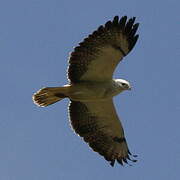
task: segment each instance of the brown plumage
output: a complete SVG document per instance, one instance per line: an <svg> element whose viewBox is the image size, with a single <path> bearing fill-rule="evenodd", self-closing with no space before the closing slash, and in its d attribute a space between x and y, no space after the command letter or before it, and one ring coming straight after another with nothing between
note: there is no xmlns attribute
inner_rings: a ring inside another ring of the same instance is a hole
<svg viewBox="0 0 180 180"><path fill-rule="evenodd" d="M112 100L104 100L106 101L86 102L71 101L69 105L70 122L72 126L76 133L83 137L84 141L88 143L91 148L96 152L103 156L113 166L116 159L120 164L127 163L127 159L132 161L135 162L137 161L129 158L131 154L128 148L124 135L124 131L122 126L116 113Z"/></svg>
<svg viewBox="0 0 180 180"><path fill-rule="evenodd" d="M131 154L128 147L121 122L120 122L113 103L113 97L125 90L131 90L130 82L122 79L113 79L113 74L115 69L118 64L133 48L139 36L136 33L139 24L135 22L135 17L128 20L126 15L119 20L119 16L115 16L113 21L108 21L103 27L102 25L75 48L71 54L69 59L68 76L69 84L62 87L49 87L41 89L33 95L33 101L40 106L47 106L63 99L64 98L70 98L69 111L70 123L75 132L83 138L86 143L96 152L103 156L109 162L112 167L116 161L122 165L124 163L128 163L128 159L133 162L137 161L130 158Z"/></svg>
<svg viewBox="0 0 180 180"><path fill-rule="evenodd" d="M83 75L89 70L89 66L92 61L99 61L99 65L103 66L102 65L101 58L104 59L108 56L108 60L107 67L101 68L103 69L97 68L97 71L99 74L108 69L109 65L111 67L110 72L106 73L109 79L112 78L113 73L117 65L123 57L127 55L132 49L136 43L137 39L138 39L139 35L135 35L139 25L139 23L134 24L135 20L135 16L127 21L127 16L122 17L119 22L119 17L115 16L113 21L108 21L103 27L102 25L95 31L81 42L74 50L70 55L68 71L68 77L71 83L75 83L88 80L92 80L92 77L88 77L83 78ZM120 53L117 59L113 53L109 52L110 48L113 48L121 52ZM96 73L93 78L97 79ZM115 60L111 60L115 58Z"/></svg>

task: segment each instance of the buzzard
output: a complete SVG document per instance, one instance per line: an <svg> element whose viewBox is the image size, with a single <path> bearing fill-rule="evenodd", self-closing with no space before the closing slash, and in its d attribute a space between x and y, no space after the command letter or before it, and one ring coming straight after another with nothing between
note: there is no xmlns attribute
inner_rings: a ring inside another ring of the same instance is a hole
<svg viewBox="0 0 180 180"><path fill-rule="evenodd" d="M136 32L140 23L135 23L135 17L127 19L127 16L123 16L120 20L118 16L115 16L113 20L108 22L104 25L102 25L79 44L69 56L68 77L69 83L61 87L45 87L36 92L33 96L34 103L42 107L50 105L65 98L69 98L70 101L68 110L69 110L70 123L75 132L96 152L103 156L109 162L112 167L116 161L122 165L124 163L128 163L128 160L135 162L137 161L133 157L137 157L131 154L128 148L123 128L115 109L112 98L125 90L131 90L131 86L128 81L121 79L113 79L113 74L116 67L121 60L132 50L138 39Z"/></svg>

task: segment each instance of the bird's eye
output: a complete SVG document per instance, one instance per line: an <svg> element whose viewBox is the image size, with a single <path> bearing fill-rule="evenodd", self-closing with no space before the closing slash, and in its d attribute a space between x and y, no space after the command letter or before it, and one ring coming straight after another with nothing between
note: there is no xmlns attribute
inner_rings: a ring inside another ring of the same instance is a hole
<svg viewBox="0 0 180 180"><path fill-rule="evenodd" d="M123 83L122 82L122 86L125 86L127 84Z"/></svg>

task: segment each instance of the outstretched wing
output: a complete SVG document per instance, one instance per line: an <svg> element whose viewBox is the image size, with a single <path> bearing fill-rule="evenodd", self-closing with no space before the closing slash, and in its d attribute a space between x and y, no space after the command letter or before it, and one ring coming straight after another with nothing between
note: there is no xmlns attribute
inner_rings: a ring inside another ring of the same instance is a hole
<svg viewBox="0 0 180 180"><path fill-rule="evenodd" d="M130 52L136 43L139 35L135 35L138 28L138 23L134 24L135 20L135 16L127 21L127 16L122 17L119 21L119 16L115 16L113 21L108 21L103 27L102 25L95 31L81 42L74 50L70 55L68 71L68 77L71 83L76 83L82 81L102 81L112 79L113 73L116 67L120 60Z"/></svg>
<svg viewBox="0 0 180 180"><path fill-rule="evenodd" d="M76 133L83 137L84 141L88 143L90 147L104 157L113 166L116 159L121 165L123 162L127 163L127 159L132 161L136 161L130 159L129 154L131 155L128 148L124 134L123 128L116 113L112 100L104 100L106 101L89 102L85 102L71 101L69 106L69 110L70 120L72 127Z"/></svg>

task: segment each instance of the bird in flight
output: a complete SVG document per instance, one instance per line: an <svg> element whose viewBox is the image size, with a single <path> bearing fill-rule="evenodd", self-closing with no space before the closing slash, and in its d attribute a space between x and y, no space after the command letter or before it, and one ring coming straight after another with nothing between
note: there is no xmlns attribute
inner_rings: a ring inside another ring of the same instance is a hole
<svg viewBox="0 0 180 180"><path fill-rule="evenodd" d="M113 20L108 22L104 25L102 25L79 44L70 55L69 60L68 72L67 73L69 83L61 87L45 87L36 92L33 96L33 100L36 105L43 107L50 105L65 98L69 98L70 101L68 109L69 116L72 129L96 152L97 152L101 155L114 167L115 160L122 165L129 161L136 162L129 150L122 125L117 115L113 101L113 97L126 90L131 90L131 86L129 82L123 79L113 79L113 74L115 69L118 64L133 48L137 41L139 36L136 33L139 23L135 23L135 17L127 19L127 16L123 16L120 20L118 16L115 16Z"/></svg>

